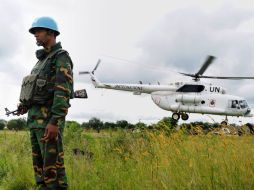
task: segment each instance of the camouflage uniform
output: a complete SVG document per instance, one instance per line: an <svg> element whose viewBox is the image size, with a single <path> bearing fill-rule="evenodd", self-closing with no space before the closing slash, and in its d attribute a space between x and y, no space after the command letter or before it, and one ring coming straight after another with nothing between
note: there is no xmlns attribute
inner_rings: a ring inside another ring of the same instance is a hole
<svg viewBox="0 0 254 190"><path fill-rule="evenodd" d="M62 139L63 130L65 121L65 117L67 114L69 106L70 108L69 100L72 96L73 92L73 78L72 69L73 67L71 59L66 51L62 50L60 42L54 45L48 53L43 49L37 51L36 54L38 61L30 74L36 73L38 69L38 65L44 61L49 53L55 51L59 51L46 61L46 66L42 71L42 75L44 75L47 80L46 92L45 96L49 97L45 103L41 104L32 104L29 108L27 123L31 133L32 154L33 160L33 165L35 174L36 182L39 185L45 186L45 189L67 189L67 180L65 172L64 161L63 156L64 158ZM48 123L49 123L59 126L58 140L50 140L46 142L42 142L41 139L44 135L45 129Z"/></svg>

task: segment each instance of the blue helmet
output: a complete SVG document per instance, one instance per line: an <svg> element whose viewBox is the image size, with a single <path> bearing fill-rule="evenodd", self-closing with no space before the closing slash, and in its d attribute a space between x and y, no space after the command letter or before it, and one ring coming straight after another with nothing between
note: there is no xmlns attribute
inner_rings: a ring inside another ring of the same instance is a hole
<svg viewBox="0 0 254 190"><path fill-rule="evenodd" d="M55 20L50 17L38 17L40 18L36 18L32 24L31 29L30 27L29 32L33 34L35 33L35 29L38 28L44 28L52 30L55 32L56 36L60 34L59 30L58 29L57 22L56 24Z"/></svg>

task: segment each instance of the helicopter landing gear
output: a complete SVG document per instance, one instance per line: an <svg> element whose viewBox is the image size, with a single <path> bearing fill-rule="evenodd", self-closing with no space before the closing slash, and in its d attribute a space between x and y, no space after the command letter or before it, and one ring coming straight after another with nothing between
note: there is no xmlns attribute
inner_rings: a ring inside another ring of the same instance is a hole
<svg viewBox="0 0 254 190"><path fill-rule="evenodd" d="M227 115L225 119L225 120L221 122L221 125L227 125L228 123Z"/></svg>
<svg viewBox="0 0 254 190"><path fill-rule="evenodd" d="M172 118L176 121L178 121L180 118L181 115L181 119L185 121L188 120L189 116L188 114L184 113L178 113L176 112L172 114Z"/></svg>
<svg viewBox="0 0 254 190"><path fill-rule="evenodd" d="M172 114L172 120L173 118L176 122L177 121L181 118L180 117L179 113L176 113L176 112Z"/></svg>
<svg viewBox="0 0 254 190"><path fill-rule="evenodd" d="M181 116L182 120L186 121L187 119L188 121L189 115L185 113L184 113L182 113Z"/></svg>
<svg viewBox="0 0 254 190"><path fill-rule="evenodd" d="M225 120L221 122L221 125L227 125L229 123Z"/></svg>

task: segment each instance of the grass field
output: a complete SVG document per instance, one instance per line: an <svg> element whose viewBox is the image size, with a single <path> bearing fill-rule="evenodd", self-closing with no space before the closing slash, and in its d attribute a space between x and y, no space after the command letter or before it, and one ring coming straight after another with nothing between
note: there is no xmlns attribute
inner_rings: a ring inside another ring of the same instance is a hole
<svg viewBox="0 0 254 190"><path fill-rule="evenodd" d="M162 132L151 132L145 131L138 133L133 133L122 130L114 131L109 130L98 133L91 131L84 132L79 129L67 129L65 132L65 162L70 188L70 190L134 190L193 189L233 189L237 190L242 189L254 190L254 136L195 135L197 136L187 135L181 130L177 132L167 135ZM28 190L34 188L34 184L29 136L29 132L20 132L0 131L0 189L7 190ZM81 149L81 153L77 155L72 154L75 148Z"/></svg>

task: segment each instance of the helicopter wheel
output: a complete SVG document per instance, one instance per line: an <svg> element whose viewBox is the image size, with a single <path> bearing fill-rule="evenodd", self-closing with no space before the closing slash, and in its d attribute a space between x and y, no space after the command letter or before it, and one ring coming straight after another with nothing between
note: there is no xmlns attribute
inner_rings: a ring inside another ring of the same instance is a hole
<svg viewBox="0 0 254 190"><path fill-rule="evenodd" d="M173 118L176 122L177 121L181 118L180 117L179 113L173 113L172 116L172 120Z"/></svg>
<svg viewBox="0 0 254 190"><path fill-rule="evenodd" d="M186 121L187 119L188 121L189 115L186 113L182 113L181 116L182 120Z"/></svg>
<svg viewBox="0 0 254 190"><path fill-rule="evenodd" d="M225 120L221 122L221 125L227 125L228 123L228 121L227 114Z"/></svg>
<svg viewBox="0 0 254 190"><path fill-rule="evenodd" d="M223 121L222 120L221 125L227 125L227 121Z"/></svg>

